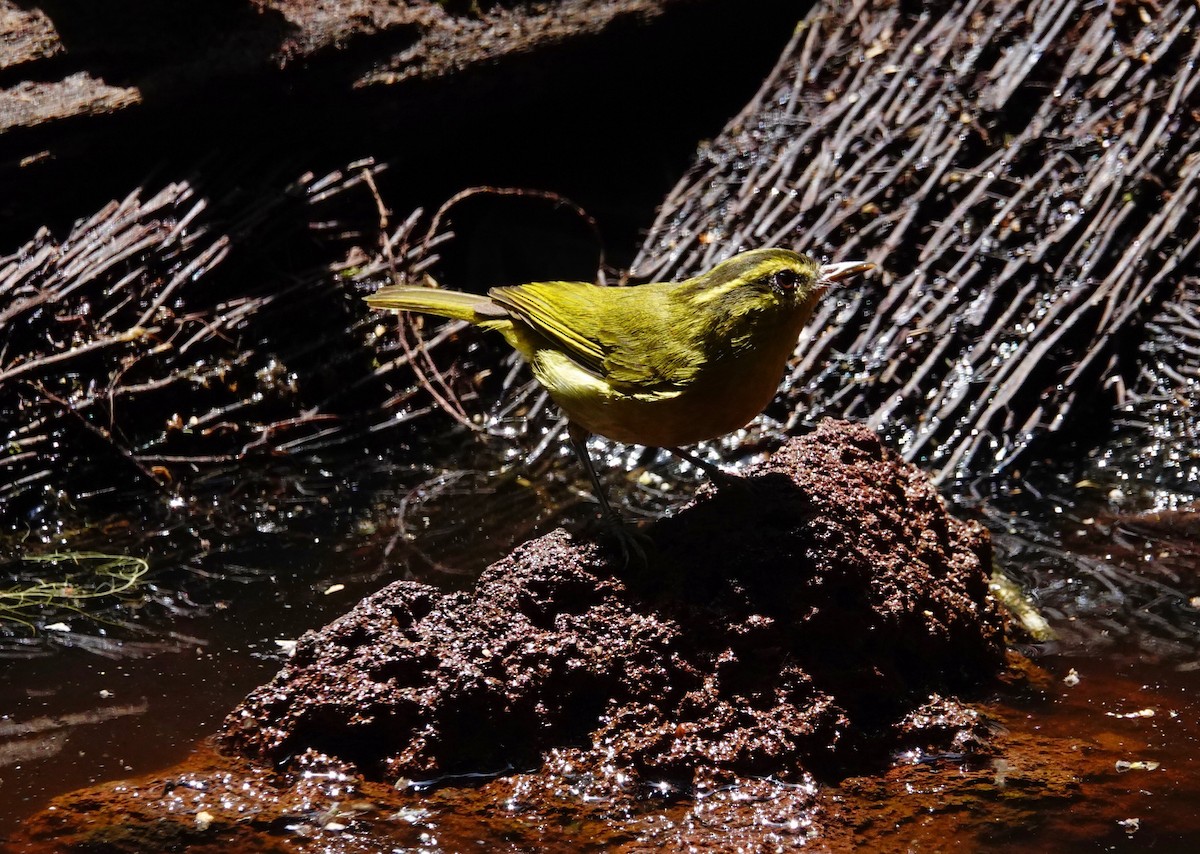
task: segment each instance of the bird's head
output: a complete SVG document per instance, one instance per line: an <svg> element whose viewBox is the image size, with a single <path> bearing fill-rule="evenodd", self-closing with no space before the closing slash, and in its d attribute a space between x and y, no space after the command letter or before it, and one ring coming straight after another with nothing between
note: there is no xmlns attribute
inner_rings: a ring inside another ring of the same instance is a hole
<svg viewBox="0 0 1200 854"><path fill-rule="evenodd" d="M874 264L863 262L846 262L822 264L805 255L781 248L765 248L740 253L686 283L686 297L696 310L712 315L731 318L769 314L801 314L805 319L821 295L829 288L856 274L872 268Z"/></svg>

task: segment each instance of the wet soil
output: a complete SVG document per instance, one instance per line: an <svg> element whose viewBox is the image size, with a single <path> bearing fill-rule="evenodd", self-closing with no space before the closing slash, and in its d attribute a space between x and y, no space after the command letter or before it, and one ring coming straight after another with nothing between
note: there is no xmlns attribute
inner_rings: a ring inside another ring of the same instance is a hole
<svg viewBox="0 0 1200 854"><path fill-rule="evenodd" d="M227 765L207 755L162 777L70 794L28 823L18 842L80 851L101 842L111 850L136 850L150 831L158 843L220 845L255 828L284 847L305 837L291 826L348 826L338 815L413 810L423 816L447 795L440 788L429 802L414 796L423 789L494 777L486 798L514 814L524 833L541 833L552 815L559 826L588 821L651 841L653 824L621 829L621 816L640 815L646 803L703 811L701 801L734 823L745 799L788 815L802 810L809 834L819 781L834 782L861 771L885 769L896 752L943 753L985 761L996 751L985 717L952 696L991 684L1003 666L1002 621L986 585L992 559L986 530L951 517L928 478L887 450L867 428L826 421L735 481L704 490L691 506L650 529L649 567L621 567L602 544L556 532L526 544L487 570L471 592L447 594L411 581L389 585L325 629L303 636L289 665L232 713L216 741ZM742 823L757 845L774 832L747 812ZM573 809L579 799L602 806L603 817Z"/></svg>
<svg viewBox="0 0 1200 854"><path fill-rule="evenodd" d="M1054 674L1021 664L999 702L945 716L961 728L966 716L993 747L993 754L908 749L880 772L824 783L755 778L683 791L664 780L650 785L609 763L595 768L576 764L570 752L552 751L538 771L487 777L469 775L388 785L366 779L347 766L313 754L295 758L289 775L202 748L184 766L123 784L73 792L27 823L20 841L10 841L12 851L149 850L376 851L390 845L415 850L545 850L549 851L748 850L996 851L1193 850L1200 837L1200 816L1195 809L1197 766L1189 749L1200 735L1200 688L1194 672L1182 683L1173 667L1144 666L1115 679L1102 661L1085 656L1057 659Z"/></svg>
<svg viewBox="0 0 1200 854"><path fill-rule="evenodd" d="M597 751L596 733L619 734L608 719L572 743L546 749L526 766L485 768L454 774L397 776L307 751L269 766L202 747L183 765L117 784L79 789L23 823L18 836L1 837L0 850L23 852L98 850L211 850L375 851L391 846L420 850L644 850L685 846L716 851L804 846L806 850L991 851L1195 850L1200 841L1200 676L1194 645L1183 636L1196 612L1196 553L1192 512L1109 515L1082 501L1095 485L1024 499L1005 524L992 518L1004 568L1026 582L1060 640L1037 645L1019 644L1038 664L1010 651L1003 679L920 703L873 746L874 752L835 749L846 768L793 773L792 778L714 769L701 754L690 777L668 774L666 765L625 766L628 756L655 756L635 726L613 741L613 759ZM619 585L630 591L630 601L686 603L713 595L697 586L652 580L612 568L595 576L607 596ZM738 504L717 491L700 500L696 509L742 507L728 519L750 529L775 503L752 491ZM229 654L198 669L207 693L219 692L224 670L241 665ZM158 702L148 716L130 718L148 740L168 709ZM1078 530L1069 555L1049 536L1052 520L1066 531ZM288 618L293 626L314 622L321 611L310 606ZM365 589L346 564L336 575L352 589ZM673 546L662 539L670 523L651 529L660 553ZM81 762L96 763L81 734L69 746L88 751ZM576 546L557 533L549 540L568 553ZM288 615L267 595L272 620ZM304 641L320 651L327 630ZM331 598L316 594L328 614ZM118 777L119 766L99 772Z"/></svg>
<svg viewBox="0 0 1200 854"><path fill-rule="evenodd" d="M525 545L484 572L473 592L447 595L413 582L392 584L320 633L302 637L292 663L232 715L220 739L227 749L276 763L311 748L347 760L372 777L431 776L530 765L546 749L583 740L621 765L690 782L701 769L790 777L811 768L844 768L931 692L962 686L998 668L1002 625L986 589L991 555L985 530L949 517L935 489L916 468L899 463L867 428L828 421L811 435L793 441L742 480L705 493L694 505L653 528L649 567L615 573L611 553L558 532Z"/></svg>

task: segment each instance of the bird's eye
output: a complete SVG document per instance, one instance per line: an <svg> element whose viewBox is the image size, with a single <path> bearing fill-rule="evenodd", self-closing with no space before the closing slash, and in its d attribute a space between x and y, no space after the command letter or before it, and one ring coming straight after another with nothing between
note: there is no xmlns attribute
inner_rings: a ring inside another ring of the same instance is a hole
<svg viewBox="0 0 1200 854"><path fill-rule="evenodd" d="M770 280L772 288L778 292L785 293L789 293L795 290L800 281L800 276L795 270L789 269L783 269L773 273Z"/></svg>

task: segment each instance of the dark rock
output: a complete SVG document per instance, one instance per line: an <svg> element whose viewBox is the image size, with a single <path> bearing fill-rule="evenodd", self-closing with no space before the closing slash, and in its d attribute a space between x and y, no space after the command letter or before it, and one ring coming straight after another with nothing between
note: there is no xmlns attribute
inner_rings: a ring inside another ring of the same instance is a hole
<svg viewBox="0 0 1200 854"><path fill-rule="evenodd" d="M277 764L312 750L354 763L367 778L387 780L533 767L551 747L580 747L577 763L595 760L690 784L699 772L800 777L805 771L841 775L865 762L879 764L902 739L903 722L935 692L952 692L990 677L1002 666L1002 623L987 590L991 546L983 528L951 518L925 475L897 458L865 427L828 421L747 473L746 481L706 490L691 506L652 529L654 547L647 570L615 572L600 548L558 531L523 546L484 572L473 593L444 594L410 581L390 585L326 628L303 636L293 661L229 717L219 738L223 749Z"/></svg>

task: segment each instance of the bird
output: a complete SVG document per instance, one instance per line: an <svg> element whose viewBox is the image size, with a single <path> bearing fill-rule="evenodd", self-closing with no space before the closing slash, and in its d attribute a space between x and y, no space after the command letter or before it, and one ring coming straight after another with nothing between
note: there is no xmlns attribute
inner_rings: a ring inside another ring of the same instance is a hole
<svg viewBox="0 0 1200 854"><path fill-rule="evenodd" d="M697 276L680 281L613 287L574 281L549 281L491 288L484 295L423 286L389 285L365 298L371 308L424 313L463 321L497 333L530 365L533 375L567 417L569 441L588 475L604 518L620 536L622 521L609 502L585 443L592 433L617 442L664 448L710 470L716 468L683 451L683 447L731 433L745 426L765 409L777 392L787 362L820 298L829 288L875 266L863 260L821 264L809 256L784 248L761 248L738 253Z"/></svg>

